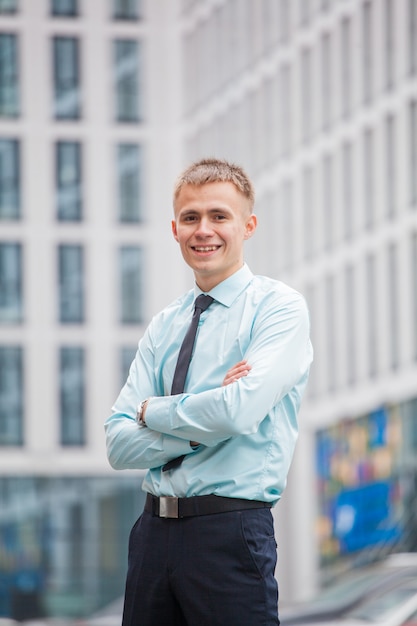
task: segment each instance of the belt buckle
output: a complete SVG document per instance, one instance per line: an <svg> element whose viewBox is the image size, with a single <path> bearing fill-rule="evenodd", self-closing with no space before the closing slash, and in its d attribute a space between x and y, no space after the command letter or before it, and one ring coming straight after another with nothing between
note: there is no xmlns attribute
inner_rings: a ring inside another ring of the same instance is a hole
<svg viewBox="0 0 417 626"><path fill-rule="evenodd" d="M179 518L178 501L178 497L168 496L160 496L159 501L159 517L166 518Z"/></svg>

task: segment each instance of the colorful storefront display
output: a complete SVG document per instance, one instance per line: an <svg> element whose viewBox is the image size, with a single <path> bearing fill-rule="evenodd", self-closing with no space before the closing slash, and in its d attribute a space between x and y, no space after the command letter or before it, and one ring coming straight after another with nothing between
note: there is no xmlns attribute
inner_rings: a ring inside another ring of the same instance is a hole
<svg viewBox="0 0 417 626"><path fill-rule="evenodd" d="M417 402L414 400L397 406L381 407L370 413L355 419L347 419L318 432L316 436L316 449L319 515L317 522L320 559L322 570L344 560L351 560L364 551L387 552L412 548L416 540L417 530L415 526L415 482L417 474Z"/></svg>

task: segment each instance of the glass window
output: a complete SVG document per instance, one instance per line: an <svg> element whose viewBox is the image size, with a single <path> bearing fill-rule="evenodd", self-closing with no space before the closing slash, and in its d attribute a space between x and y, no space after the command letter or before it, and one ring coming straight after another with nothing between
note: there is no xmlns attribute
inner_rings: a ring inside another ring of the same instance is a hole
<svg viewBox="0 0 417 626"><path fill-rule="evenodd" d="M291 94L292 88L291 65L284 65L280 71L280 92L282 96L281 99L281 122L282 156L288 156L291 150L292 137L291 135L293 110Z"/></svg>
<svg viewBox="0 0 417 626"><path fill-rule="evenodd" d="M80 85L79 62L79 42L77 38L71 37L53 37L53 44L54 87L54 115L56 119L78 119L81 114L81 102Z"/></svg>
<svg viewBox="0 0 417 626"><path fill-rule="evenodd" d="M23 365L22 348L18 346L3 346L0 346L0 446L17 445L22 445L23 441L23 400L24 396L23 383Z"/></svg>
<svg viewBox="0 0 417 626"><path fill-rule="evenodd" d="M409 126L410 156L409 160L410 166L409 174L410 180L410 199L413 206L417 205L417 178L416 174L417 170L417 101L413 101L410 103Z"/></svg>
<svg viewBox="0 0 417 626"><path fill-rule="evenodd" d="M342 152L342 192L343 196L342 199L344 226L344 233L345 239L349 239L352 237L353 225L353 200L352 195L353 191L353 174L352 151L352 145L347 142L343 145Z"/></svg>
<svg viewBox="0 0 417 626"><path fill-rule="evenodd" d="M341 71L340 75L341 79L341 111L343 117L348 117L351 111L352 71L351 23L350 18L347 17L342 20L341 29Z"/></svg>
<svg viewBox="0 0 417 626"><path fill-rule="evenodd" d="M264 86L263 111L262 114L263 122L262 131L265 143L264 153L265 151L265 166L272 164L275 159L278 146L277 136L278 128L277 112L279 100L277 89L278 85L275 77L272 79L266 79ZM230 109L229 121L231 130L230 134L231 140L231 152L233 145L236 146L235 139L241 130L238 124L234 109Z"/></svg>
<svg viewBox="0 0 417 626"><path fill-rule="evenodd" d="M10 139L0 139L0 220L16 220L20 218L20 158L19 141Z"/></svg>
<svg viewBox="0 0 417 626"><path fill-rule="evenodd" d="M334 276L330 275L325 278L325 294L326 334L326 354L327 376L327 387L329 392L335 391L336 385L337 352L336 339L335 296L335 281Z"/></svg>
<svg viewBox="0 0 417 626"><path fill-rule="evenodd" d="M388 249L388 284L389 292L388 305L389 325L390 359L392 369L396 369L399 364L399 328L398 305L398 252L396 244L391 244Z"/></svg>
<svg viewBox="0 0 417 626"><path fill-rule="evenodd" d="M132 324L143 322L142 305L142 291L143 253L141 248L136 246L122 246L119 251L120 285L120 301L121 305L120 318L121 323L126 324Z"/></svg>
<svg viewBox="0 0 417 626"><path fill-rule="evenodd" d="M392 88L394 83L395 61L395 49L396 49L394 37L395 30L394 11L394 5L393 0L385 0L385 78L385 85L388 91Z"/></svg>
<svg viewBox="0 0 417 626"><path fill-rule="evenodd" d="M130 20L134 20L138 19L139 15L139 0L113 0L113 16L115 19Z"/></svg>
<svg viewBox="0 0 417 626"><path fill-rule="evenodd" d="M141 192L142 188L141 171L142 171L141 152L140 146L133 144L119 144L117 151L118 192L119 220L122 222L140 222L142 214Z"/></svg>
<svg viewBox="0 0 417 626"><path fill-rule="evenodd" d="M19 81L18 62L17 39L16 35L2 33L0 36L0 117L12 118L18 116L20 112L19 107Z"/></svg>
<svg viewBox="0 0 417 626"><path fill-rule="evenodd" d="M369 103L371 99L372 95L373 71L373 53L372 48L373 44L372 29L372 23L373 19L372 12L372 5L370 1L366 1L363 6L363 30L362 35L363 57L363 61L362 65L363 69L362 83L363 95L363 99L365 103Z"/></svg>
<svg viewBox="0 0 417 626"><path fill-rule="evenodd" d="M74 445L83 445L85 442L85 360L84 349L80 347L70 346L60 348L60 389L61 445L67 446Z"/></svg>
<svg viewBox="0 0 417 626"><path fill-rule="evenodd" d="M408 50L409 57L408 61L409 71L411 75L415 75L417 68L417 0L408 0L408 13L409 11L408 19L408 23L409 27L408 31L409 35Z"/></svg>
<svg viewBox="0 0 417 626"><path fill-rule="evenodd" d="M332 155L329 154L324 156L322 172L323 200L324 222L323 220L324 232L324 245L326 250L330 250L333 245L334 204L334 195L333 178L334 174L333 159Z"/></svg>
<svg viewBox="0 0 417 626"><path fill-rule="evenodd" d="M368 255L366 259L366 293L367 297L366 308L366 315L367 327L366 329L368 341L368 372L370 377L374 377L377 373L378 355L378 341L376 320L378 319L377 292L375 255Z"/></svg>
<svg viewBox="0 0 417 626"><path fill-rule="evenodd" d="M312 132L312 114L313 110L312 101L312 69L311 50L306 48L307 49L302 50L301 57L301 87L300 91L302 100L301 104L302 106L302 138L304 142L308 142L311 138Z"/></svg>
<svg viewBox="0 0 417 626"><path fill-rule="evenodd" d="M18 8L18 0L0 0L0 14L12 14L17 12Z"/></svg>
<svg viewBox="0 0 417 626"><path fill-rule="evenodd" d="M277 26L279 22L279 3L275 0L268 0L262 4L261 8L262 14L262 29L265 35L264 38L264 52L268 51L277 41L279 34ZM230 2L225 4L224 9L227 14L226 21L226 32L230 33L233 32L234 15L233 14L233 6ZM234 48L236 33L231 37L227 37L225 42L227 47L227 58L230 59L234 54L233 48ZM229 66L228 78L232 78L235 65L233 61Z"/></svg>
<svg viewBox="0 0 417 626"><path fill-rule="evenodd" d="M81 146L79 142L65 141L61 141L56 144L56 190L57 216L60 221L80 221L82 218L82 207L81 154Z"/></svg>
<svg viewBox="0 0 417 626"><path fill-rule="evenodd" d="M279 39L283 42L287 42L289 38L291 28L290 27L291 20L290 19L290 0L280 0L280 8L279 6L280 16L278 21L279 35Z"/></svg>
<svg viewBox="0 0 417 626"><path fill-rule="evenodd" d="M1 578L0 615L10 615L10 599L16 588L16 581L34 584L48 608L48 618L28 622L39 626L48 622L74 623L86 622L85 617L118 599L123 593L129 533L137 517L137 512L144 507L144 492L140 489L141 477L136 473L131 476L124 473L117 475L89 476L85 474L45 476L18 476L11 470L0 477L0 512ZM16 616L29 613L33 596L22 592L16 606ZM64 614L70 614L71 618L59 618ZM109 621L105 618L97 622L104 624ZM85 582L94 582L87 589ZM6 618L0 621L14 622Z"/></svg>
<svg viewBox="0 0 417 626"><path fill-rule="evenodd" d="M375 210L375 189L374 166L374 134L372 129L366 129L364 136L363 170L364 174L363 178L364 200L364 207L363 211L364 215L365 228L370 229L373 227L375 218L374 214Z"/></svg>
<svg viewBox="0 0 417 626"><path fill-rule="evenodd" d="M357 332L356 326L355 305L355 274L353 266L350 265L345 268L345 294L346 316L346 344L347 366L347 383L350 385L354 385L356 378L356 362L355 339Z"/></svg>
<svg viewBox="0 0 417 626"><path fill-rule="evenodd" d="M307 25L310 20L311 15L311 11L312 9L310 0L300 0L299 3L299 11L300 25Z"/></svg>
<svg viewBox="0 0 417 626"><path fill-rule="evenodd" d="M322 88L321 93L322 128L324 130L328 129L331 123L332 111L332 48L331 35L328 33L324 33L321 39L321 84Z"/></svg>
<svg viewBox="0 0 417 626"><path fill-rule="evenodd" d="M196 89L197 81L195 77L199 75L196 70L197 64L197 59L196 54L194 54L196 35L197 30L193 30L190 32L184 34L183 38L182 51L184 78L183 84L184 86L184 109L185 113L191 112L195 106L196 96Z"/></svg>
<svg viewBox="0 0 417 626"><path fill-rule="evenodd" d="M20 323L23 319L22 268L22 248L20 243L2 242L0 245L0 323Z"/></svg>
<svg viewBox="0 0 417 626"><path fill-rule="evenodd" d="M137 349L137 345L133 346L123 346L120 351L120 371L121 375L120 380L120 384L119 388L124 385L127 379L129 372L130 367L135 357Z"/></svg>
<svg viewBox="0 0 417 626"><path fill-rule="evenodd" d="M59 246L58 252L59 256L58 262L59 266L59 321L62 323L80 323L84 321L84 258L82 245L64 244Z"/></svg>
<svg viewBox="0 0 417 626"><path fill-rule="evenodd" d="M118 121L127 122L137 122L140 116L139 97L139 46L138 42L131 40L116 40L114 43L115 67L115 79L116 117Z"/></svg>
<svg viewBox="0 0 417 626"><path fill-rule="evenodd" d="M303 173L303 212L304 256L306 260L310 259L313 255L315 242L314 241L314 218L315 208L314 203L313 174L312 167L307 167Z"/></svg>
<svg viewBox="0 0 417 626"><path fill-rule="evenodd" d="M76 16L78 13L78 0L51 0L51 9L52 15L59 16Z"/></svg>
<svg viewBox="0 0 417 626"><path fill-rule="evenodd" d="M385 178L386 192L386 213L389 218L393 218L396 211L396 165L397 161L396 148L396 138L395 119L393 115L389 115L386 119L386 150L385 154L386 166L386 174Z"/></svg>
<svg viewBox="0 0 417 626"><path fill-rule="evenodd" d="M285 181L282 185L281 201L282 229L282 233L286 233L282 241L283 251L283 267L290 270L294 264L294 244L293 246L295 232L294 231L294 215L293 192L293 185L291 181Z"/></svg>
<svg viewBox="0 0 417 626"><path fill-rule="evenodd" d="M411 279L412 301L412 317L414 325L414 357L417 362L417 233L412 234L412 257L411 261L412 265L411 272Z"/></svg>

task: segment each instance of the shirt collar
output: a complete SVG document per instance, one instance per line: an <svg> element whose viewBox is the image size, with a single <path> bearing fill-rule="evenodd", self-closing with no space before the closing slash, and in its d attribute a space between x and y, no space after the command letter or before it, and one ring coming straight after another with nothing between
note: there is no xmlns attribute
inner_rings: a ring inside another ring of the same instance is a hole
<svg viewBox="0 0 417 626"><path fill-rule="evenodd" d="M230 307L231 305L238 296L247 286L251 282L253 275L250 269L245 263L242 268L220 283L207 293L217 301L225 306ZM195 297L203 293L199 287L196 284L194 288Z"/></svg>

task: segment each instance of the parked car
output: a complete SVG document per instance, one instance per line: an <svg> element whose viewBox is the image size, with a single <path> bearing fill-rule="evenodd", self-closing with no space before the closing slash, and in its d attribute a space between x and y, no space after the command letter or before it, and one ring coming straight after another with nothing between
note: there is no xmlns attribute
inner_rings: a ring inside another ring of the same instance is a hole
<svg viewBox="0 0 417 626"><path fill-rule="evenodd" d="M280 618L282 626L291 626L299 624L314 624L329 623L343 617L360 605L363 601L391 590L400 582L417 581L417 553L408 553L392 555L374 564L352 570L341 578L338 582L324 590L314 599L308 602L280 609Z"/></svg>
<svg viewBox="0 0 417 626"><path fill-rule="evenodd" d="M327 626L334 626L337 624L345 626L371 626L374 624L381 626L417 626L417 580L409 580L405 582L401 580L398 585L387 591L382 591L364 600L355 608L333 622L325 621L321 623ZM319 626L319 622L314 626Z"/></svg>

